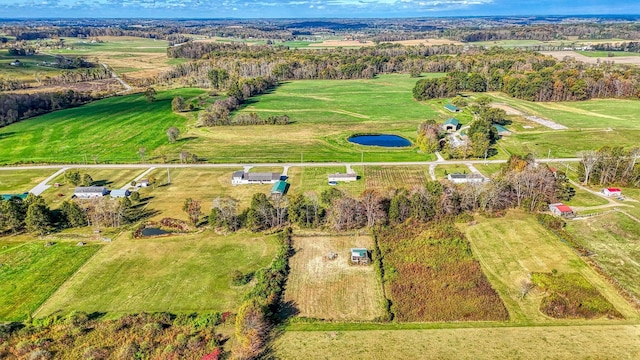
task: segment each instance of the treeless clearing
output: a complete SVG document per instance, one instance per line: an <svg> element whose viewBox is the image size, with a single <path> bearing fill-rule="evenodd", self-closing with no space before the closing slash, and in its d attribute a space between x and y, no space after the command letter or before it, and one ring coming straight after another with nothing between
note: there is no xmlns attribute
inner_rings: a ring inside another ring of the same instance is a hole
<svg viewBox="0 0 640 360"><path fill-rule="evenodd" d="M427 167L389 167L369 166L365 168L365 173L366 189L384 190L404 188L409 190L415 187L423 186L429 177Z"/></svg>
<svg viewBox="0 0 640 360"><path fill-rule="evenodd" d="M392 41L390 42L408 46L419 45L425 45L429 46L440 45L462 45L462 43L458 41L448 39L440 38L429 38L427 39L414 39L410 40Z"/></svg>
<svg viewBox="0 0 640 360"><path fill-rule="evenodd" d="M540 304L544 294L536 292L529 293L523 299L521 284L533 272L550 272L555 269L560 273L577 272L586 278L626 319L640 319L638 312L610 285L582 260L565 244L538 223L534 216L518 211L509 211L505 217L490 219L480 218L477 225L463 227L473 249L493 287L497 290L507 307L512 321L524 323L554 322L539 311Z"/></svg>
<svg viewBox="0 0 640 360"><path fill-rule="evenodd" d="M373 265L349 265L350 248L356 247L373 248L373 240L368 236L331 235L321 236L312 235L307 237L298 236L294 238L295 255L290 258L291 271L288 280L284 301L299 311L298 316L331 320L372 320L385 314L383 301L382 287ZM327 258L330 252L338 253L337 258L331 261Z"/></svg>
<svg viewBox="0 0 640 360"><path fill-rule="evenodd" d="M591 64L595 64L605 62L612 62L616 64L623 64L640 65L640 56L621 56L601 58L585 56L574 51L544 51L543 54L552 56L559 60L563 60L567 56L575 58L576 60Z"/></svg>
<svg viewBox="0 0 640 360"><path fill-rule="evenodd" d="M310 43L308 47L355 47L374 46L375 44L374 42L370 41L346 40L324 40L323 42L317 43Z"/></svg>
<svg viewBox="0 0 640 360"><path fill-rule="evenodd" d="M274 347L278 358L285 359L391 359L572 359L632 359L640 357L639 325L599 326L586 326L452 329L412 330L326 331L289 331L276 340Z"/></svg>

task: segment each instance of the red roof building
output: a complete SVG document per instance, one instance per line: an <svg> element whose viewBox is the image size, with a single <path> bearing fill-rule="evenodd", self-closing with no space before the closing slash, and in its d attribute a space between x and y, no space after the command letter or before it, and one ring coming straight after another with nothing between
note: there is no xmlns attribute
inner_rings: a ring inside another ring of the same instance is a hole
<svg viewBox="0 0 640 360"><path fill-rule="evenodd" d="M621 189L619 188L604 188L602 191L602 193L606 196L620 196L621 194Z"/></svg>

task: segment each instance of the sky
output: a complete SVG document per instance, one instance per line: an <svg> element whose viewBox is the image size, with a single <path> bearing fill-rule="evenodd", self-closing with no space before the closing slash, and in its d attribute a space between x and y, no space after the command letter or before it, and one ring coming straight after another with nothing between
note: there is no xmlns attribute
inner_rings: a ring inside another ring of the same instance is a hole
<svg viewBox="0 0 640 360"><path fill-rule="evenodd" d="M636 0L283 0L151 0L0 0L0 18L66 17L105 18L337 18L422 17L453 16L531 15L563 15L640 14L640 1Z"/></svg>

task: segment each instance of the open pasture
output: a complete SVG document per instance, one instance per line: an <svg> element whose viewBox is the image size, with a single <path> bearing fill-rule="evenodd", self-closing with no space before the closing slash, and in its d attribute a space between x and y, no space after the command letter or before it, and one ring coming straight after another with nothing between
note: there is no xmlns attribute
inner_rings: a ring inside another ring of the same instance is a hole
<svg viewBox="0 0 640 360"><path fill-rule="evenodd" d="M22 193L28 191L55 172L55 169L47 169L25 170L20 169L18 170L6 170L0 171L0 193Z"/></svg>
<svg viewBox="0 0 640 360"><path fill-rule="evenodd" d="M196 234L155 238L127 239L122 237L107 245L59 289L37 312L36 316L44 316L61 311L65 313L73 311L120 313L151 312L186 312L231 311L236 309L245 293L250 289L251 285L232 286L231 274L235 269L245 273L253 272L269 264L273 257L276 247L275 237L258 234L239 233L223 236L206 231Z"/></svg>
<svg viewBox="0 0 640 360"><path fill-rule="evenodd" d="M372 249L374 244L372 239L368 236L340 235L318 235L312 234L308 236L298 236L294 238L294 254L290 259L291 271L288 278L285 296L285 304L294 309L297 316L329 320L372 320L385 315L384 300L380 281L373 265L349 265L350 248L356 247ZM331 260L328 257L331 252L336 253L338 258Z"/></svg>
<svg viewBox="0 0 640 360"><path fill-rule="evenodd" d="M409 190L415 187L419 187L424 186L427 181L431 179L429 175L429 171L428 167L422 166L416 166L412 167L406 166L366 166L364 171L365 175L365 179L366 189L372 189L380 191L403 188Z"/></svg>
<svg viewBox="0 0 640 360"><path fill-rule="evenodd" d="M505 94L499 93L488 93L497 102L506 104L529 115L534 115L554 121L573 129L640 129L640 121L636 115L640 104L639 100L613 99L594 99L585 101L567 102L533 102L512 98Z"/></svg>
<svg viewBox="0 0 640 360"><path fill-rule="evenodd" d="M527 281L531 273L536 272L550 273L555 269L559 274L572 273L579 273L607 299L627 319L640 319L639 314L618 292L575 254L571 248L537 222L535 217L520 211L509 211L505 217L491 219L479 218L476 225L463 226L472 247L491 283L498 292L505 303L513 322L525 324L550 322L551 320L540 312L540 305L544 294L536 290L522 296L522 281Z"/></svg>
<svg viewBox="0 0 640 360"><path fill-rule="evenodd" d="M368 133L387 133L400 135L415 141L417 125L422 121L440 116L431 106L412 99L411 90L416 80L404 75L386 75L366 80L330 80L296 81L284 83L273 91L250 100L240 112L254 112L262 116L288 114L294 123L284 126L237 126L193 129L189 134L200 138L185 145L187 150L197 154L208 154L209 161L224 162L231 158L246 162L287 161L298 161L303 157L305 161L346 161L425 160L433 159L431 155L418 154L415 148L386 148L356 145L346 141L350 135Z"/></svg>
<svg viewBox="0 0 640 360"><path fill-rule="evenodd" d="M640 299L640 262L640 224L622 213L616 213L568 222L566 229L586 248L594 252L593 259L599 263L609 274L636 297Z"/></svg>
<svg viewBox="0 0 640 360"><path fill-rule="evenodd" d="M0 129L0 163L33 162L74 162L79 163L90 162L137 162L142 160L138 153L141 147L146 148L147 159L152 157L153 150L165 144L167 149L177 149L185 140L169 145L166 134L167 127L176 126L184 131L187 118L171 112L171 100L178 95L188 98L201 94L203 90L193 89L180 89L159 93L155 102L148 102L142 94L114 97L94 102L80 107L58 111L9 125ZM174 150L176 154L180 151Z"/></svg>
<svg viewBox="0 0 640 360"><path fill-rule="evenodd" d="M343 358L368 360L405 359L542 359L631 359L640 357L640 344L638 337L640 325L592 325L586 326L482 328L458 329L329 331L288 331L276 340L274 347L277 357L281 359L332 359Z"/></svg>
<svg viewBox="0 0 640 360"><path fill-rule="evenodd" d="M166 54L168 43L164 40L123 36L98 36L98 42L92 42L93 39L77 38L64 38L66 47L62 49L51 49L46 51L52 54L60 54L66 56L82 56L90 60L97 59L102 63L106 63L118 73L127 73L127 76L135 77L140 76L148 76L159 72L172 66L187 60L181 59L169 59Z"/></svg>
<svg viewBox="0 0 640 360"><path fill-rule="evenodd" d="M559 60L563 60L566 57L570 57L582 62L593 64L597 64L604 61L611 62L618 64L640 65L640 58L637 54L627 53L612 57L608 57L605 52L604 57L601 57L597 54L586 54L593 52L563 51L544 51L543 54L552 56Z"/></svg>
<svg viewBox="0 0 640 360"><path fill-rule="evenodd" d="M45 247L43 241L28 241L23 243L7 242L0 242L0 296L0 321L19 321L27 319L42 303L99 249L100 245L87 245L79 247L72 241L57 241L54 245Z"/></svg>

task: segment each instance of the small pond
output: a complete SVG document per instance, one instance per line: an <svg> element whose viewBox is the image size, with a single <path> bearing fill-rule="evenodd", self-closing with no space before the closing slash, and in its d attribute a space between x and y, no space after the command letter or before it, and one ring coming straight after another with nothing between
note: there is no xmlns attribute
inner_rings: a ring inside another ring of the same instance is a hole
<svg viewBox="0 0 640 360"><path fill-rule="evenodd" d="M141 235L144 236L155 236L159 235L170 234L171 233L162 229L149 227L150 228L147 228L143 229Z"/></svg>
<svg viewBox="0 0 640 360"><path fill-rule="evenodd" d="M406 147L411 146L411 142L403 137L397 135L385 134L369 134L367 135L355 135L348 138L348 141L354 143L366 146L395 147Z"/></svg>

